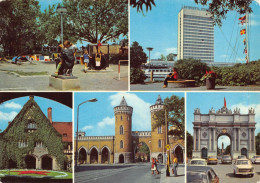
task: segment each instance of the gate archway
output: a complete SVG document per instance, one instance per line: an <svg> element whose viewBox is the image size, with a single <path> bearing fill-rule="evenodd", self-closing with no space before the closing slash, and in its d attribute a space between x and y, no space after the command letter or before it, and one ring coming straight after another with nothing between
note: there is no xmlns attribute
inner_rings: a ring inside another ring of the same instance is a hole
<svg viewBox="0 0 260 183"><path fill-rule="evenodd" d="M44 156L43 156L41 161L42 163L42 169L47 170L52 170L53 168L52 169L53 165L53 160L50 156L46 155Z"/></svg>
<svg viewBox="0 0 260 183"><path fill-rule="evenodd" d="M36 169L36 158L30 155L27 155L25 158L25 164L27 169Z"/></svg>
<svg viewBox="0 0 260 183"><path fill-rule="evenodd" d="M246 148L242 148L241 151L241 155L246 155L244 156L248 157L247 150Z"/></svg>
<svg viewBox="0 0 260 183"><path fill-rule="evenodd" d="M86 152L85 148L81 148L79 151L79 163L81 164L85 164L87 161L87 150Z"/></svg>
<svg viewBox="0 0 260 183"><path fill-rule="evenodd" d="M109 164L110 161L109 160L110 155L109 151L107 147L104 147L101 151L101 163L108 164Z"/></svg>
<svg viewBox="0 0 260 183"><path fill-rule="evenodd" d="M135 162L150 162L150 156L151 152L149 147L145 142L141 142L136 145L134 150Z"/></svg>
<svg viewBox="0 0 260 183"><path fill-rule="evenodd" d="M208 155L208 150L206 148L202 148L201 152L201 156L203 159L207 159Z"/></svg>
<svg viewBox="0 0 260 183"><path fill-rule="evenodd" d="M98 162L98 152L96 148L92 148L90 152L90 164L97 164Z"/></svg>
<svg viewBox="0 0 260 183"><path fill-rule="evenodd" d="M173 154L175 154L177 158L179 163L183 163L184 161L184 157L183 148L179 145L177 145L174 150Z"/></svg>
<svg viewBox="0 0 260 183"><path fill-rule="evenodd" d="M124 156L125 155L121 154L119 156L119 163L124 163Z"/></svg>

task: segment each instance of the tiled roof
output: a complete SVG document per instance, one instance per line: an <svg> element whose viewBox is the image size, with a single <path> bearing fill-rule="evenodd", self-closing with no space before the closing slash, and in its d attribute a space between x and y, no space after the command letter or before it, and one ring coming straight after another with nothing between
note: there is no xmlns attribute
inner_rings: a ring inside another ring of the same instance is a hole
<svg viewBox="0 0 260 183"><path fill-rule="evenodd" d="M62 141L65 142L72 142L72 122L54 122L52 123L54 128L62 135Z"/></svg>

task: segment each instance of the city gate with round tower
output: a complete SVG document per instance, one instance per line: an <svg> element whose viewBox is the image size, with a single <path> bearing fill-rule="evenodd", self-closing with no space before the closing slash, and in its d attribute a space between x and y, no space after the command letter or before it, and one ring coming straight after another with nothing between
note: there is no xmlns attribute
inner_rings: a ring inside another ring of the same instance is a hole
<svg viewBox="0 0 260 183"><path fill-rule="evenodd" d="M132 131L132 120L133 108L127 105L125 98L123 97L119 105L114 107L115 123L115 136L85 136L85 132L79 132L78 137L78 162L81 164L101 164L124 163L131 163L136 162L136 155L138 147L143 144L146 144L149 149L150 153L149 155L145 155L144 161L150 161L152 156L156 158L163 163L163 158L166 150L165 147L166 132L165 125L160 126L151 131ZM184 158L184 141L178 138L179 137L168 136L171 147L170 151L171 153L171 157L174 153L178 156L179 162L183 162ZM163 101L159 95L155 104L150 106L151 118L151 128L155 121L155 112L159 110L164 110Z"/></svg>

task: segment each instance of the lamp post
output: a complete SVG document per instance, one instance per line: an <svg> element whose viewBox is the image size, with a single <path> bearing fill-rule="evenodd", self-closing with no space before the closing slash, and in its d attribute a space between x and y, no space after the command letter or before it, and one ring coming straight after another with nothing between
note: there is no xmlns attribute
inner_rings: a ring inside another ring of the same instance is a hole
<svg viewBox="0 0 260 183"><path fill-rule="evenodd" d="M150 68L151 59L150 56L150 51L154 50L153 49L152 47L147 47L147 49L149 52L149 70Z"/></svg>
<svg viewBox="0 0 260 183"><path fill-rule="evenodd" d="M165 132L166 136L165 139L166 137L165 142L167 143L165 143L167 147L169 145L168 136L168 116L166 108L165 110ZM166 167L166 177L170 176L170 169L169 171L170 167L170 153L168 147L166 149L167 156Z"/></svg>
<svg viewBox="0 0 260 183"><path fill-rule="evenodd" d="M67 13L67 9L65 7L58 5L56 12L60 14L61 16L61 44L63 44L63 14Z"/></svg>
<svg viewBox="0 0 260 183"><path fill-rule="evenodd" d="M76 145L75 160L75 168L77 168L77 163L78 165L77 161L78 163L78 129L79 115L79 107L83 104L89 102L94 102L99 101L95 98L89 100L87 100L79 104L77 108L77 125L76 140Z"/></svg>

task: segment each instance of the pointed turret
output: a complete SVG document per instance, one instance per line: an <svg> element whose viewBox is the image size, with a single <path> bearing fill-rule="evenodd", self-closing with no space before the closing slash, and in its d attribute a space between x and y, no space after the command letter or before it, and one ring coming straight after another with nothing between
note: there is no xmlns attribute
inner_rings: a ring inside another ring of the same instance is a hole
<svg viewBox="0 0 260 183"><path fill-rule="evenodd" d="M160 105L164 104L163 103L163 102L161 98L159 94L155 104Z"/></svg>
<svg viewBox="0 0 260 183"><path fill-rule="evenodd" d="M128 106L126 101L124 97L124 95L121 101L119 106Z"/></svg>

